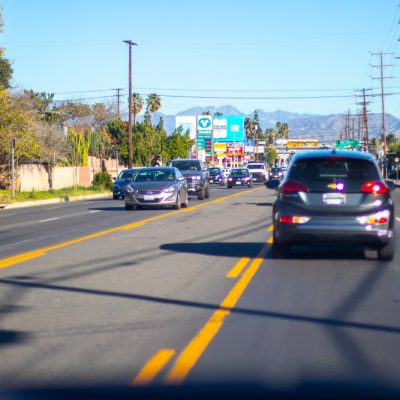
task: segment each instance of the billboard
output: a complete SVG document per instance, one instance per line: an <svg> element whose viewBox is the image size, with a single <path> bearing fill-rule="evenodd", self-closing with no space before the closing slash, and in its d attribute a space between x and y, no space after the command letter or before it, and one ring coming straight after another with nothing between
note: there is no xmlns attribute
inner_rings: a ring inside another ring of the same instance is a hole
<svg viewBox="0 0 400 400"><path fill-rule="evenodd" d="M212 135L213 129L213 117L210 115L202 115L197 117L197 135Z"/></svg>
<svg viewBox="0 0 400 400"><path fill-rule="evenodd" d="M215 142L223 142L227 143L238 142L244 142L244 116L214 116L214 138Z"/></svg>
<svg viewBox="0 0 400 400"><path fill-rule="evenodd" d="M196 122L197 124L196 116L176 116L175 123L175 128L179 128L181 126L183 129L183 133L184 133L188 130L189 130L190 138L192 139L196 139L197 132L196 131Z"/></svg>

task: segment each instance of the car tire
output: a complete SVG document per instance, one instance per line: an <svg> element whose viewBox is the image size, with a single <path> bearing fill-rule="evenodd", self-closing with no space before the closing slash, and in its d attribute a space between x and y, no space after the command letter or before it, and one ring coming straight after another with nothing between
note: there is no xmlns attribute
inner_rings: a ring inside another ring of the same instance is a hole
<svg viewBox="0 0 400 400"><path fill-rule="evenodd" d="M186 198L185 202L184 202L181 204L182 208L186 208L188 207L189 199L188 194L186 194Z"/></svg>
<svg viewBox="0 0 400 400"><path fill-rule="evenodd" d="M205 190L205 198L210 198L210 187L208 184L207 187Z"/></svg>
<svg viewBox="0 0 400 400"><path fill-rule="evenodd" d="M393 259L394 255L394 241L392 238L389 243L382 247L378 249L378 259L382 261L390 261Z"/></svg>
<svg viewBox="0 0 400 400"><path fill-rule="evenodd" d="M118 200L119 198L119 196L115 195L113 195L113 200Z"/></svg>
<svg viewBox="0 0 400 400"><path fill-rule="evenodd" d="M174 205L174 209L177 210L179 210L181 207L181 198L179 193L178 192L176 200L176 204Z"/></svg>
<svg viewBox="0 0 400 400"><path fill-rule="evenodd" d="M136 208L138 210L142 210L143 208L143 206L141 205L137 205Z"/></svg>
<svg viewBox="0 0 400 400"><path fill-rule="evenodd" d="M205 190L203 186L198 194L198 200L204 200L205 196Z"/></svg>
<svg viewBox="0 0 400 400"><path fill-rule="evenodd" d="M135 206L125 203L125 209L128 210L133 210L133 207Z"/></svg>

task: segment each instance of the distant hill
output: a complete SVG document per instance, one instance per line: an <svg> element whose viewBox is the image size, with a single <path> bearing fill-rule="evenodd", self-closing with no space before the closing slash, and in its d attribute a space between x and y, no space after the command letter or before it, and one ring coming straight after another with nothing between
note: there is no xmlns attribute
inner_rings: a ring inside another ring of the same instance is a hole
<svg viewBox="0 0 400 400"><path fill-rule="evenodd" d="M301 114L280 110L276 110L272 112L261 110L257 110L259 116L260 124L262 129L273 128L278 121L289 124L290 138L315 138L320 140L320 142L330 142L337 139L341 130L344 126L345 114L320 115L316 114ZM245 117L253 117L253 113L247 115L231 105L226 105L218 107L214 106L202 107L195 107L184 110L174 115L166 115L160 112L156 112L153 117L154 124L158 123L161 116L163 117L165 129L168 133L172 133L175 128L175 119L176 115L182 116L189 115L200 115L204 112L208 111L212 113L220 112L224 115L241 115ZM381 114L370 114L368 120L370 137L378 137L381 132ZM389 114L385 114L386 118L387 132L390 133L395 131L400 128L400 119ZM143 116L138 116L138 121L143 121Z"/></svg>

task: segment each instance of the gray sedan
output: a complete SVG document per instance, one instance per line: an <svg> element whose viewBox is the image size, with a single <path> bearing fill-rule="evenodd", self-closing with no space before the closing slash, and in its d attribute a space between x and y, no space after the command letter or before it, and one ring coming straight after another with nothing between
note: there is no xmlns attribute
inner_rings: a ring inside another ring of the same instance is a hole
<svg viewBox="0 0 400 400"><path fill-rule="evenodd" d="M144 206L171 206L177 209L188 206L188 186L186 180L177 168L171 167L149 167L147 168L140 168L136 173L127 187L125 193L125 208L131 211L134 207L141 208Z"/></svg>

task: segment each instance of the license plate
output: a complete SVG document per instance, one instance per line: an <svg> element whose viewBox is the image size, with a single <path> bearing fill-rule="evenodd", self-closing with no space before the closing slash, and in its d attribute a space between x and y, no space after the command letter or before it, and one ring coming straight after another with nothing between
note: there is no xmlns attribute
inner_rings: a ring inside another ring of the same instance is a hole
<svg viewBox="0 0 400 400"><path fill-rule="evenodd" d="M154 198L154 195L144 195L144 200L150 201L154 200L155 196Z"/></svg>
<svg viewBox="0 0 400 400"><path fill-rule="evenodd" d="M211 183L215 182L211 179L210 182Z"/></svg>
<svg viewBox="0 0 400 400"><path fill-rule="evenodd" d="M327 193L323 194L323 203L329 205L341 205L345 204L346 199L346 195L345 194L337 193Z"/></svg>
<svg viewBox="0 0 400 400"><path fill-rule="evenodd" d="M237 184L235 185L240 185L242 183L239 181L235 183Z"/></svg>

